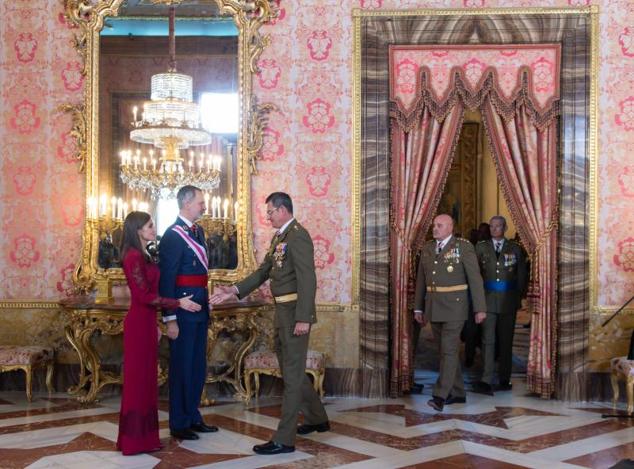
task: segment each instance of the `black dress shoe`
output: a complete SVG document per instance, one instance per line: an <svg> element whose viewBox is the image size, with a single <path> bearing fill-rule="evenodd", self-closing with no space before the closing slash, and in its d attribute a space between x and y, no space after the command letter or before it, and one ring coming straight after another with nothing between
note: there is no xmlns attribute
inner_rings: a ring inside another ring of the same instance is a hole
<svg viewBox="0 0 634 469"><path fill-rule="evenodd" d="M217 432L218 428L217 427L212 425L208 425L203 422L202 422L191 425L190 430L194 432L201 433L208 433Z"/></svg>
<svg viewBox="0 0 634 469"><path fill-rule="evenodd" d="M270 441L266 443L261 445L254 445L253 450L256 454L265 455L272 455L284 453L290 453L295 451L295 446L289 446L277 443L273 441Z"/></svg>
<svg viewBox="0 0 634 469"><path fill-rule="evenodd" d="M492 396L494 395L492 386L491 385L487 383L482 381L479 381L475 383L474 382L473 391L474 392L481 394Z"/></svg>
<svg viewBox="0 0 634 469"><path fill-rule="evenodd" d="M322 423L313 425L307 424L303 424L298 426L297 430L297 434L304 435L309 434L313 432L325 432L330 430L330 426L328 421Z"/></svg>
<svg viewBox="0 0 634 469"><path fill-rule="evenodd" d="M462 404L466 403L466 397L461 397L449 395L445 401L445 405L458 404Z"/></svg>
<svg viewBox="0 0 634 469"><path fill-rule="evenodd" d="M417 383L413 383L410 392L413 394L421 394L423 393L424 385L422 384Z"/></svg>
<svg viewBox="0 0 634 469"><path fill-rule="evenodd" d="M497 385L496 390L501 391L507 391L512 390L512 383L509 381L505 381L507 382L501 382Z"/></svg>
<svg viewBox="0 0 634 469"><path fill-rule="evenodd" d="M440 397L434 396L426 403L435 410L439 412L441 412L443 409L446 400Z"/></svg>
<svg viewBox="0 0 634 469"><path fill-rule="evenodd" d="M185 430L171 430L170 433L172 437L182 440L198 440L199 436L195 433L192 431L188 429L183 429Z"/></svg>

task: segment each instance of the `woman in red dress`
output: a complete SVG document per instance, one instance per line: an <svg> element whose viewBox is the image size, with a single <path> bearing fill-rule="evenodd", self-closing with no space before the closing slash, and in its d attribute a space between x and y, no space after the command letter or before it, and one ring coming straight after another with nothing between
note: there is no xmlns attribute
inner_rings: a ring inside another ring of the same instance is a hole
<svg viewBox="0 0 634 469"><path fill-rule="evenodd" d="M148 242L156 240L156 229L149 213L135 211L128 214L124 223L121 250L123 267L131 294L130 307L124 321L123 383L117 448L125 455L154 451L161 448L158 429L158 378L157 374L158 342L161 333L157 325L157 309L165 307L169 309L180 308L193 312L201 310L200 305L190 300L191 296L179 299L161 298L158 294L159 268L146 249Z"/></svg>

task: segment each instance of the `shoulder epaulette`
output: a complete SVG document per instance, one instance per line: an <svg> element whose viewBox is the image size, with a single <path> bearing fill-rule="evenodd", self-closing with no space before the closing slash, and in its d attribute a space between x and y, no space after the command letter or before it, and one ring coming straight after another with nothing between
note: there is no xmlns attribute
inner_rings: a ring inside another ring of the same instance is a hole
<svg viewBox="0 0 634 469"><path fill-rule="evenodd" d="M488 241L486 240L480 240L476 243L479 244L485 243Z"/></svg>

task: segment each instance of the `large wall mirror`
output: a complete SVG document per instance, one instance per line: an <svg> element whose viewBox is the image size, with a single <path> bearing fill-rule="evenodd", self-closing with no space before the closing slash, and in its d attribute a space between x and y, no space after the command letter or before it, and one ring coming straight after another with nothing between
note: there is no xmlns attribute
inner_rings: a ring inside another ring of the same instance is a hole
<svg viewBox="0 0 634 469"><path fill-rule="evenodd" d="M69 0L66 5L67 17L81 28L76 45L86 60L86 102L80 106L66 106L74 115L82 168L86 173L86 219L81 260L75 275L75 283L84 293L96 288L97 302L113 302L112 287L124 282L119 255L122 221L130 210L144 210L152 213L160 235L175 219L178 212L175 193L184 183L202 187L208 211L200 222L206 233L211 280L230 281L243 275L254 267L250 213L250 171L261 142L264 114L268 106L258 107L251 96L252 76L257 58L269 41L258 34L259 27L274 15L268 0L245 1L225 0Z"/></svg>

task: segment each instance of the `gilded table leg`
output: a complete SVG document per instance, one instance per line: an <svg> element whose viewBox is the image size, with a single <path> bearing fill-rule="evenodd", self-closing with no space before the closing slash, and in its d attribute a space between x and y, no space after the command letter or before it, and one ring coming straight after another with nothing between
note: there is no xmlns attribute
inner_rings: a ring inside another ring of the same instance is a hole
<svg viewBox="0 0 634 469"><path fill-rule="evenodd" d="M253 375L254 376L255 390L255 395L256 399L259 398L260 388L260 383L259 372L255 371Z"/></svg>
<svg viewBox="0 0 634 469"><path fill-rule="evenodd" d="M66 338L77 353L79 360L79 364L80 368L78 382L77 386L72 386L67 389L67 392L72 395L75 395L80 393L87 383L87 378L85 362L85 353L82 349L77 334L77 330L68 324L65 329Z"/></svg>
<svg viewBox="0 0 634 469"><path fill-rule="evenodd" d="M207 344L206 359L208 364L211 359L212 353L215 347L220 329L217 324L212 324L207 333ZM215 377L207 373L201 396L199 406L204 407L211 406L215 404L215 399L209 399L207 391L207 384L214 382L216 382Z"/></svg>
<svg viewBox="0 0 634 469"><path fill-rule="evenodd" d="M237 399L246 402L250 399L250 395L242 384L242 371L243 361L246 354L253 345L257 337L257 325L254 320L254 317L250 316L246 322L246 327L248 334L248 339L241 345L236 354L234 364L234 377L236 392L233 396ZM259 378L257 378L258 374L256 372L256 394L259 390Z"/></svg>
<svg viewBox="0 0 634 469"><path fill-rule="evenodd" d="M627 391L627 412L630 416L634 410L634 377L628 375L626 383Z"/></svg>
<svg viewBox="0 0 634 469"><path fill-rule="evenodd" d="M54 370L54 360L52 360L47 363L46 368L47 366L46 375L46 384L48 392L50 393L54 392L53 382L52 382Z"/></svg>
<svg viewBox="0 0 634 469"><path fill-rule="evenodd" d="M619 397L620 392L619 388L618 377L618 373L614 370L613 370L610 377L611 381L611 384L613 392L613 407L616 407Z"/></svg>
<svg viewBox="0 0 634 469"><path fill-rule="evenodd" d="M245 402L248 405L252 396L251 377L251 373L249 370L245 370L243 376L244 381L245 385L245 390L247 398Z"/></svg>
<svg viewBox="0 0 634 469"><path fill-rule="evenodd" d="M319 394L321 398L323 398L325 393L324 389L325 369L324 370L320 370L320 372L318 382Z"/></svg>
<svg viewBox="0 0 634 469"><path fill-rule="evenodd" d="M25 366L21 368L24 370L26 378L26 393L28 402L32 402L32 366L30 365L25 365Z"/></svg>
<svg viewBox="0 0 634 469"><path fill-rule="evenodd" d="M85 403L93 403L96 399L100 384L100 362L96 352L90 343L90 339L94 331L91 327L87 329L82 330L79 337L80 348L85 352L86 365L91 374L87 378L89 385L88 391L85 395L78 398L79 401Z"/></svg>

